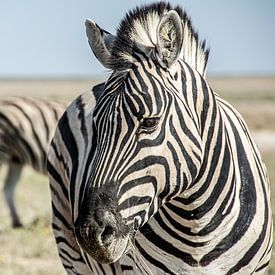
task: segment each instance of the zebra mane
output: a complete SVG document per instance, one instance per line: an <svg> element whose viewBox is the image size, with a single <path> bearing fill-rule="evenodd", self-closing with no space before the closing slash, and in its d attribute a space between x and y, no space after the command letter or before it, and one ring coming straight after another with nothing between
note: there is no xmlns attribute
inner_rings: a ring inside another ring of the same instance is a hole
<svg viewBox="0 0 275 275"><path fill-rule="evenodd" d="M121 22L111 49L111 57L110 64L113 69L124 69L129 68L134 61L134 52L145 52L146 49L155 47L157 39L156 36L156 30L159 22L162 15L166 13L170 10L175 10L179 15L182 20L183 28L183 44L180 56L184 61L197 70L204 77L206 69L209 52L209 50L206 46L205 40L201 42L199 39L198 33L194 30L190 19L182 8L178 6L172 7L168 2L159 2L148 5L145 5L141 7L137 7L127 13L125 17Z"/></svg>

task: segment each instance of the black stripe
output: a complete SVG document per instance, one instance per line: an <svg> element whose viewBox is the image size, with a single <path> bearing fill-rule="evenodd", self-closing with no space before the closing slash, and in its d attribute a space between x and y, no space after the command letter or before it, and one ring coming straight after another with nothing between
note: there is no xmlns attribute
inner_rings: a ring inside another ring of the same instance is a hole
<svg viewBox="0 0 275 275"><path fill-rule="evenodd" d="M15 134L16 138L20 141L27 151L28 154L31 160L31 164L35 167L34 165L36 162L35 154L34 153L31 146L29 144L21 135L19 131L16 127L14 127L10 120L4 115L0 113L0 119L4 120L9 126Z"/></svg>
<svg viewBox="0 0 275 275"><path fill-rule="evenodd" d="M103 94L105 85L105 82L95 85L92 89L92 92L95 97L96 101L100 98L99 97Z"/></svg>
<svg viewBox="0 0 275 275"><path fill-rule="evenodd" d="M176 231L163 221L162 216L161 218L160 212L157 212L154 216L154 218L158 224L161 229L167 233L167 237L168 235L170 240L170 238L173 238L181 242L182 243L192 247L200 247L204 246L209 242L194 242L187 239L179 235Z"/></svg>
<svg viewBox="0 0 275 275"><path fill-rule="evenodd" d="M175 103L174 101L176 111L181 128L182 132L183 130L184 132L196 147L200 150L201 150L201 145L200 143L193 134L189 128L186 124L186 119L183 115L183 113L177 101L175 99ZM189 118L193 121L192 117Z"/></svg>
<svg viewBox="0 0 275 275"><path fill-rule="evenodd" d="M135 243L135 245L140 252L143 257L153 265L158 268L164 272L166 273L164 274L169 274L176 275L176 273L175 273L170 270L162 263L155 258L154 258L146 252L138 242L137 240Z"/></svg>
<svg viewBox="0 0 275 275"><path fill-rule="evenodd" d="M61 253L67 256L68 259L69 257L69 262L74 262L79 261L83 263L85 263L82 258L80 254L79 255L79 251L74 249L70 244L67 239L66 239L62 237L57 237L56 240L57 244L61 243L65 243L66 245L67 246L68 246L73 250L75 254L78 254L78 257L75 257L66 250L64 248L60 248L59 251L59 253Z"/></svg>
<svg viewBox="0 0 275 275"><path fill-rule="evenodd" d="M78 112L78 116L77 116L80 122L80 130L84 139L85 143L86 147L87 146L88 140L88 131L86 127L86 123L85 112L84 110L85 104L82 100L82 97L80 96L75 100L75 104L77 108Z"/></svg>
<svg viewBox="0 0 275 275"><path fill-rule="evenodd" d="M187 181L183 181L181 178L181 164L178 157L177 153L171 142L167 141L167 146L170 151L173 158L173 163L176 169L177 174L176 177L176 185L174 191L170 193L166 200L166 201L170 201L179 191L181 186L181 190L185 190L187 185Z"/></svg>
<svg viewBox="0 0 275 275"><path fill-rule="evenodd" d="M53 203L52 204L52 209L54 217L58 219L66 228L67 230L71 230L72 228L72 227L68 222L70 221L67 221L65 217L59 212Z"/></svg>
<svg viewBox="0 0 275 275"><path fill-rule="evenodd" d="M41 103L43 103L44 104L45 102L41 100L40 105L39 105L37 101L29 100L28 98L29 102L27 102L33 106L33 107L37 109L40 114L41 117L43 122L44 128L46 132L47 140L51 139L50 138L50 129L48 124L47 119L45 116L45 114L43 110L42 108L41 110ZM48 107L46 111L47 112L51 111L53 108L54 107L47 105L49 106L45 105Z"/></svg>
<svg viewBox="0 0 275 275"><path fill-rule="evenodd" d="M62 194L65 196L66 200L69 200L68 193L68 191L66 187L63 182L62 178L53 165L49 162L47 164L47 168L49 173L53 179L57 182L60 187L62 191ZM60 199L60 194L54 190L52 185L50 185L51 192L52 192L58 196Z"/></svg>
<svg viewBox="0 0 275 275"><path fill-rule="evenodd" d="M70 177L70 167L69 169L67 161L64 159L63 155L58 152L58 150L60 150L59 146L57 144L56 146L55 140L52 140L51 144L50 145L50 150L48 151L53 150L54 152L56 160L60 163L58 164L62 164L63 168L63 170L64 170L67 177Z"/></svg>
<svg viewBox="0 0 275 275"><path fill-rule="evenodd" d="M154 191L157 192L157 180L155 177L151 176L148 175L141 178L135 179L132 180L124 183L121 187L117 196L118 196L118 199L120 199L122 195L128 192L131 192L131 189L137 186L141 186L146 183L150 184L154 187Z"/></svg>
<svg viewBox="0 0 275 275"><path fill-rule="evenodd" d="M159 213L163 213L165 217L174 228L179 231L185 234L187 234L191 236L196 236L198 235L190 230L192 229L188 227L183 225L183 224L177 221L172 217L169 214L166 209L167 208L168 210L167 204L163 206L158 210Z"/></svg>
<svg viewBox="0 0 275 275"><path fill-rule="evenodd" d="M204 159L197 177L190 186L194 186L204 175L206 170L207 164L208 166L210 159L211 163L209 171L206 180L200 189L189 197L188 198L184 198L180 197L174 199L185 205L191 204L205 193L212 181L213 176L216 170L217 165L221 156L221 150L223 147L222 132L221 121L219 127L219 128L215 145L214 150L211 154L211 158L209 156L211 145L211 141L213 141L213 138L206 146L204 152L205 154ZM213 136L213 131L209 131L209 133L208 138ZM184 218L187 218L187 215L185 215Z"/></svg>
<svg viewBox="0 0 275 275"><path fill-rule="evenodd" d="M44 171L44 167L46 167L46 153L45 149L47 148L44 148L39 137L33 124L33 122L29 115L17 104L15 103L11 103L10 101L10 105L14 107L22 113L23 115L27 120L28 121L32 131L34 138L34 140L38 146L42 156L41 157L41 167ZM33 164L32 162L33 167L38 169L39 168L37 165L38 162L34 162ZM37 161L39 160L38 158Z"/></svg>
<svg viewBox="0 0 275 275"><path fill-rule="evenodd" d="M220 225L223 220L231 211L233 207L235 201L236 193L235 182L234 179L231 183L230 189L229 189L225 198L222 203L221 203L219 208L215 215L211 220L197 235L200 236L204 236L212 232ZM227 210L224 214L223 212L225 208L225 207L228 203L228 201L232 193L233 193L232 199L230 203L227 207ZM233 179L235 176L235 172L232 177Z"/></svg>
<svg viewBox="0 0 275 275"><path fill-rule="evenodd" d="M269 264L270 261L268 261L261 266L254 271L257 272L261 271L261 270L266 268Z"/></svg>
<svg viewBox="0 0 275 275"><path fill-rule="evenodd" d="M180 150L184 160L185 160L186 164L191 175L192 179L194 179L197 174L197 168L193 161L192 157L190 156L185 148L187 147L182 143L182 139L178 136L177 130L174 127L172 120L172 117L170 117L169 126L171 135L174 137L175 141L173 142L177 142L179 146ZM186 128L182 128L185 133L186 135ZM189 130L188 131L189 133ZM192 141L193 143L193 140Z"/></svg>
<svg viewBox="0 0 275 275"><path fill-rule="evenodd" d="M79 157L78 153L77 143L72 133L69 122L68 118L67 113L64 113L59 122L59 123L58 127L61 135L62 140L70 155L70 157L72 165L72 169L70 177L70 198L72 210L72 216L74 215L73 212L74 214L73 208L74 210L75 197L76 193L75 192L76 177L78 169L78 157ZM71 218L74 220L74 217Z"/></svg>
<svg viewBox="0 0 275 275"><path fill-rule="evenodd" d="M85 164L85 168L83 174L78 195L79 197L79 203L78 207L80 210L81 206L81 205L85 196L87 185L93 184L93 182L91 180L91 175L87 174L89 173L89 167L92 162L93 156L94 158L94 153L96 150L97 140L95 136L95 127L93 123L92 131L93 132L89 134L94 136L91 137L91 148L88 154L87 160Z"/></svg>
<svg viewBox="0 0 275 275"><path fill-rule="evenodd" d="M192 256L192 255L185 252L172 245L172 244L162 238L154 232L152 227L147 223L145 225L140 228L140 231L147 240L152 243L157 247L164 252L176 257L181 260L185 263L191 266L198 266L198 262Z"/></svg>
<svg viewBox="0 0 275 275"><path fill-rule="evenodd" d="M237 148L238 156L237 154L238 162L240 167L241 181L242 181L239 200L240 200L240 209L238 217L233 227L228 235L223 239L220 242L216 247L201 259L200 263L202 266L206 266L232 247L239 241L248 229L255 214L256 210L256 195L255 184L253 174L249 163L247 159L246 153L244 148L240 137L238 131L231 120L231 126L234 133ZM236 269L237 271L248 262L249 258L253 255L248 255L232 269L232 273ZM255 244L259 245L263 242L261 241ZM254 244L252 250L255 249ZM230 270L229 274L232 274ZM231 119L228 117L229 121Z"/></svg>

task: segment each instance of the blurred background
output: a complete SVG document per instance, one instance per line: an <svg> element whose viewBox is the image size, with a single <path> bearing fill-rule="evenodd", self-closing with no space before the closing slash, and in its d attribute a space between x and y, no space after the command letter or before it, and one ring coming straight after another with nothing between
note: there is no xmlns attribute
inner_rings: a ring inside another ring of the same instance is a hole
<svg viewBox="0 0 275 275"><path fill-rule="evenodd" d="M138 5L152 2L153 1L124 0L116 1L102 0L98 1L84 0L37 1L0 0L0 100L6 97L18 95L62 100L68 103L74 98L108 76L108 71L102 67L93 55L87 42L84 23L86 18L90 18L107 31L115 33L120 21L128 10ZM213 89L236 107L244 117L262 153L270 175L274 209L275 209L275 121L275 0L235 0L227 1L211 0L205 1L193 0L191 1L169 1L173 4L178 4L184 7L190 16L202 39L206 39L207 43L211 50L208 66L208 80ZM58 259L50 227L50 202L47 179L28 168L24 172L16 192L17 205L25 227L24 229L11 230L9 214L4 199L0 198L0 274L65 274ZM275 274L275 254L271 264L270 274ZM1 187L6 171L4 166L0 173Z"/></svg>

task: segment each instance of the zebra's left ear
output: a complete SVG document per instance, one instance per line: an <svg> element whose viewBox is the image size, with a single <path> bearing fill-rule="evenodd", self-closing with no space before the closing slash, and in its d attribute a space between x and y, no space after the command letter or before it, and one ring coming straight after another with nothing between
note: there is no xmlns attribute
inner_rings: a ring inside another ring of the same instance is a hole
<svg viewBox="0 0 275 275"><path fill-rule="evenodd" d="M113 35L106 31L100 28L96 23L89 19L87 19L85 23L86 27L86 32L88 39L89 44L92 50L96 57L101 63L104 67L109 68L110 68L110 61L109 63L111 56L110 49L115 38Z"/></svg>
<svg viewBox="0 0 275 275"><path fill-rule="evenodd" d="M156 55L161 65L165 67L170 67L177 59L181 51L183 38L183 33L181 20L177 12L172 10L163 15L160 21L157 28L157 42Z"/></svg>

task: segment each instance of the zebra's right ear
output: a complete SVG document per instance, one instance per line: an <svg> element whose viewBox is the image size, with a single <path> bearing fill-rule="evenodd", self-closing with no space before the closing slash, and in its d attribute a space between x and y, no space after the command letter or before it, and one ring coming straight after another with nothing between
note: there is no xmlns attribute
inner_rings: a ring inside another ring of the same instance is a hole
<svg viewBox="0 0 275 275"><path fill-rule="evenodd" d="M86 19L85 23L86 27L86 32L88 39L89 44L92 50L96 57L101 63L104 67L108 68L112 68L110 66L110 62L109 62L111 57L110 50L111 47L115 37L113 35L106 31L100 28L96 23L89 19Z"/></svg>
<svg viewBox="0 0 275 275"><path fill-rule="evenodd" d="M172 10L163 15L161 18L157 28L157 43L156 47L157 51L157 57L160 64L165 67L170 67L177 59L180 53L182 46L183 37L182 28L182 24L181 19L176 11Z"/></svg>

